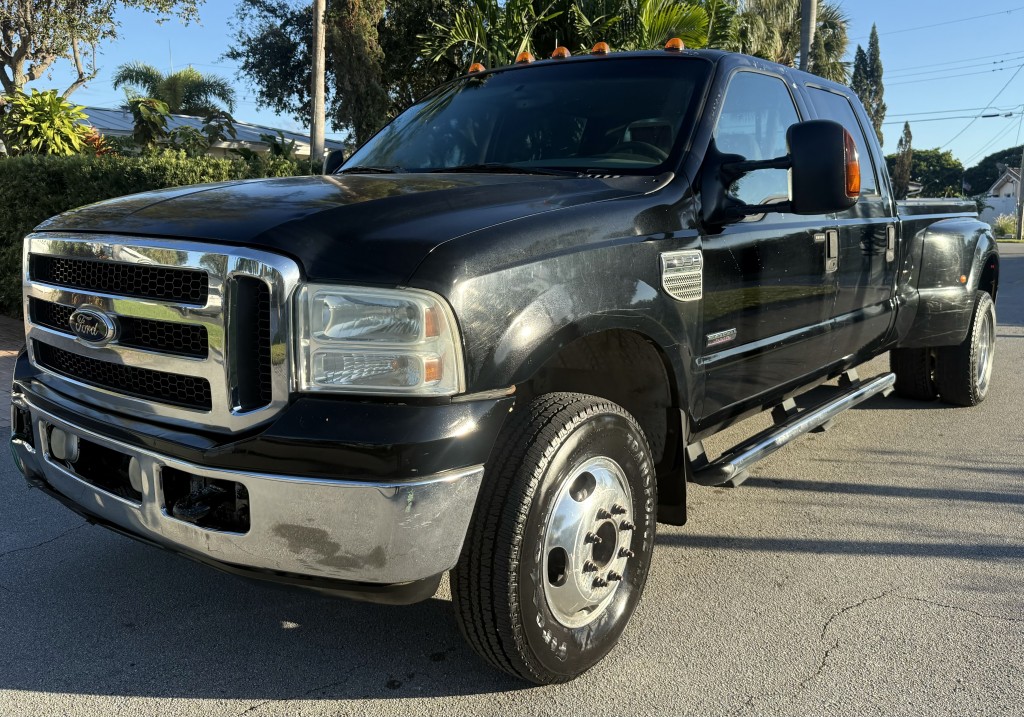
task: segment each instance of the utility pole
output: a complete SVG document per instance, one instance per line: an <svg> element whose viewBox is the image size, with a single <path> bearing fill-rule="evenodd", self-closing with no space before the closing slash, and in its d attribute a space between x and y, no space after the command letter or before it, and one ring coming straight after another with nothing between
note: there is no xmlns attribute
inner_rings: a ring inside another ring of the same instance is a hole
<svg viewBox="0 0 1024 717"><path fill-rule="evenodd" d="M817 0L801 0L801 33L800 70L810 72L811 68L810 58L816 25L817 5Z"/></svg>
<svg viewBox="0 0 1024 717"><path fill-rule="evenodd" d="M1022 218L1024 218L1024 211L1021 210L1024 208L1024 151L1022 151L1022 156L1020 170L1020 176L1016 184L1017 201L1016 204L1016 240L1021 242L1022 236Z"/></svg>
<svg viewBox="0 0 1024 717"><path fill-rule="evenodd" d="M311 130L310 141L311 153L310 157L311 165L315 168L322 166L324 158L325 108L325 75L326 71L325 44L325 22L326 0L313 0L313 27L311 109Z"/></svg>

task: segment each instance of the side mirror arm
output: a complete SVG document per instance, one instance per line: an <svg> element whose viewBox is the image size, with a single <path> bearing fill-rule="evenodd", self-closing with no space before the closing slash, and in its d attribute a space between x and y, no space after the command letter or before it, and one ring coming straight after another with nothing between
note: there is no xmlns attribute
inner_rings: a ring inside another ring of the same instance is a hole
<svg viewBox="0 0 1024 717"><path fill-rule="evenodd" d="M791 157L787 156L766 160L747 160L741 155L720 153L713 139L707 154L701 186L703 220L708 226L721 225L736 221L748 216L773 212L790 212L790 201L758 205L748 205L727 194L727 189L735 182L751 171L765 169L790 169L792 165Z"/></svg>

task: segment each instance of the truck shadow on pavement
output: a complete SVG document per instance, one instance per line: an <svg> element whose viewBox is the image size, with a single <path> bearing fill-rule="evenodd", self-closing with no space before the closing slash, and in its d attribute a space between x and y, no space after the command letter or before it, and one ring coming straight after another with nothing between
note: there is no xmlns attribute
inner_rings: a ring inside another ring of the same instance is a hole
<svg viewBox="0 0 1024 717"><path fill-rule="evenodd" d="M505 692L529 687L486 666L461 640L449 601L436 598L409 607L388 607L324 597L245 581L96 528L82 526L32 552L0 555L0 632L4 635L0 666L0 688L63 694L254 700L386 699Z"/></svg>

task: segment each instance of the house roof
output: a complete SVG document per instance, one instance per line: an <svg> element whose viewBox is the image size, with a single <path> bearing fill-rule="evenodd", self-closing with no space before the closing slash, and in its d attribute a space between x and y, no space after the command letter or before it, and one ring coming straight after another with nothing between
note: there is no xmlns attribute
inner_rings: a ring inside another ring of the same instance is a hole
<svg viewBox="0 0 1024 717"><path fill-rule="evenodd" d="M988 193L991 194L998 188L1010 181L1014 182L1017 186L1020 182L1020 171L1018 168L1008 167L1005 170L991 186Z"/></svg>
<svg viewBox="0 0 1024 717"><path fill-rule="evenodd" d="M134 122L130 112L120 108L85 107L84 112L88 118L88 124L96 128L101 134L119 136L131 135L134 129ZM264 144L259 135L264 134L276 135L280 130L286 139L294 141L299 145L309 146L309 136L301 133L283 130L263 125L233 121L238 136L232 141L245 144ZM201 130L204 124L203 118L188 115L172 114L168 122L168 131L187 126ZM335 140L325 140L327 150L339 149L343 147L343 143Z"/></svg>

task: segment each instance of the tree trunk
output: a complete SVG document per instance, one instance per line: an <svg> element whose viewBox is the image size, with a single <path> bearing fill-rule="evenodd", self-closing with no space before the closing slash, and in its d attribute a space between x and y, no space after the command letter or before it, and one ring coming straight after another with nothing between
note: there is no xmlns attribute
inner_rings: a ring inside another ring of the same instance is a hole
<svg viewBox="0 0 1024 717"><path fill-rule="evenodd" d="M816 25L817 7L817 0L801 0L802 5L801 14L801 34L800 69L809 72L812 70L811 65L811 49L813 45L814 34Z"/></svg>
<svg viewBox="0 0 1024 717"><path fill-rule="evenodd" d="M325 108L325 69L326 65L325 38L325 22L326 0L315 0L313 8L314 15L313 32L313 63L311 97L311 149L310 162L315 167L322 166L324 158Z"/></svg>

